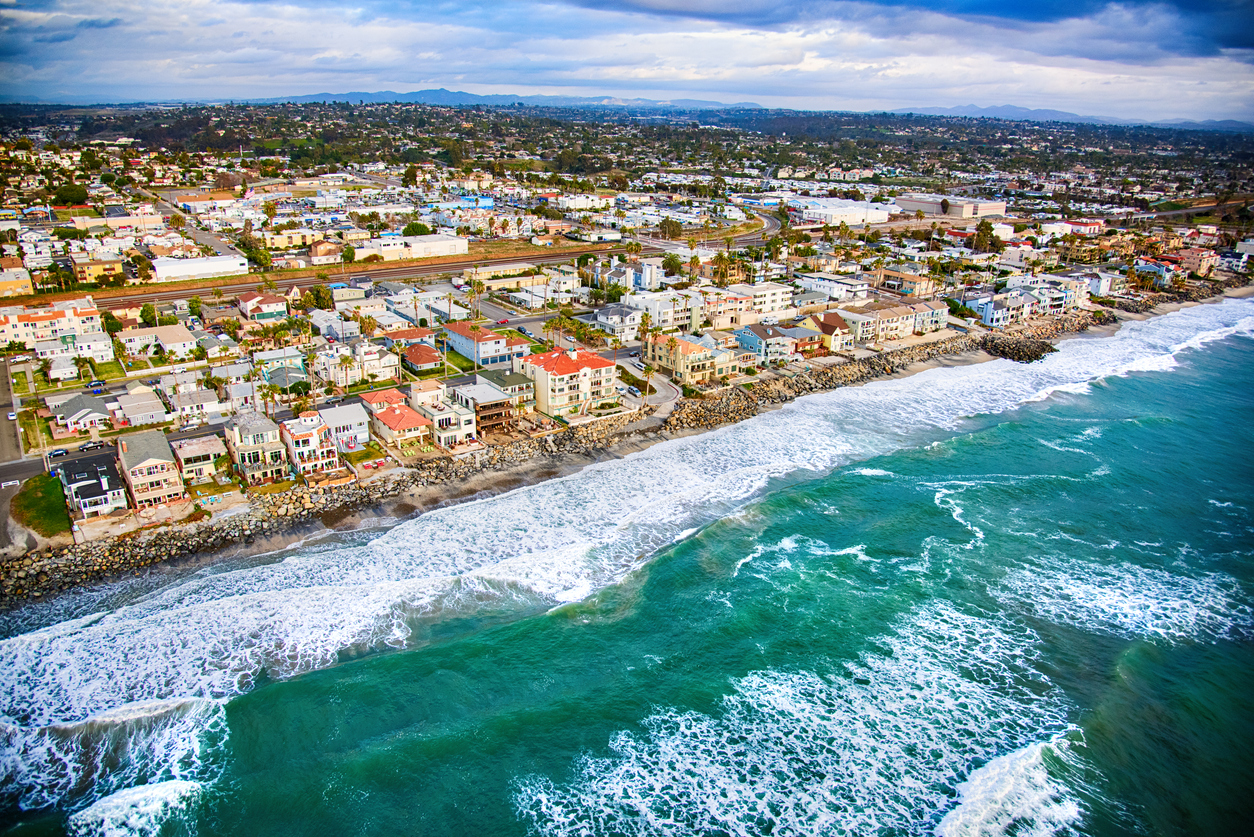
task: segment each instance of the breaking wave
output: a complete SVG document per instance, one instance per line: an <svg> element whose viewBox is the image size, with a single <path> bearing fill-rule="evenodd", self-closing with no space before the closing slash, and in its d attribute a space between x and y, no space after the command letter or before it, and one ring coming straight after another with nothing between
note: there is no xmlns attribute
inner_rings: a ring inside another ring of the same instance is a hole
<svg viewBox="0 0 1254 837"><path fill-rule="evenodd" d="M306 546L277 563L228 571L207 570L117 609L0 640L0 723L4 723L5 752L34 753L51 727L75 725L120 706L174 698L229 699L264 679L285 679L367 653L411 646L419 623L449 613L528 613L586 595L620 580L685 533L741 509L773 485L936 439L959 429L965 416L1006 411L1056 388L1118 374L1229 334L1252 333L1254 305L1246 301L1198 307L1127 326L1111 338L1070 340L1038 364L1022 365L1002 360L974 366L927 370L919 375L806 397L780 410L709 434L666 442L619 460L594 465L575 475L425 514L358 546L333 539ZM29 807L63 803L35 792L45 773L33 760L18 759L7 769L0 793ZM91 774L101 789L74 799L115 792L133 774L111 768ZM185 729L189 742L205 730Z"/></svg>
<svg viewBox="0 0 1254 837"><path fill-rule="evenodd" d="M574 778L562 785L539 775L518 780L515 801L519 815L540 834L555 837L598 834L645 835L753 834L816 835L915 834L929 832L937 823L1008 818L988 812L989 786L1016 789L1015 819L1059 823L1079 817L1079 806L1023 759L1013 760L1015 777L1004 776L998 759L1065 730L1067 706L1060 694L1036 669L1035 635L937 603L906 618L872 651L835 673L763 671L737 680L717 715L667 709L643 721L644 734L620 732L609 741L610 756L583 755L574 766ZM941 818L960 796L962 802L948 820ZM946 834L967 833L954 824Z"/></svg>

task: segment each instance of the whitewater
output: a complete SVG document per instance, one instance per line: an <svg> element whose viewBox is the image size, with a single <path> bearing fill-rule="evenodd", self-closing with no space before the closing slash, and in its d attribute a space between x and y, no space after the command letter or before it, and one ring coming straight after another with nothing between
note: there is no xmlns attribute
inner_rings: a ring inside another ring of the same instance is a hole
<svg viewBox="0 0 1254 837"><path fill-rule="evenodd" d="M1083 393L1098 379L1173 369L1180 355L1235 335L1254 336L1254 302L1230 300L1129 324L1111 337L1067 339L1057 352L1030 366L999 360L804 397L777 411L708 434L670 441L559 479L424 514L374 537L306 544L257 567L203 570L120 604L0 640L0 789L25 810L52 808L69 813L72 833L152 833L194 805L230 768L226 703L259 687L377 653L420 647L439 620L475 614L506 621L586 598L637 573L654 555L781 488L820 477L844 465L953 438L971 416L994 415L1062 393ZM519 778L514 801L519 817L544 834L587 834L589 810L617 825L595 833L756 833L769 818L778 833L857 833L924 822L941 834L1060 833L1076 823L1080 804L1045 773L1044 763L1072 759L1068 703L1033 664L1037 639L1029 629L937 605L915 610L880 640L887 652L865 657L855 671L798 672L767 669L737 680L719 713L698 714L659 709L642 735L624 733L612 742L613 757L582 760L568 785L535 776ZM1009 573L993 596L1054 619L1124 637L1213 636L1251 617L1242 593L1221 573L1184 583L1115 566L1081 583L1062 565ZM932 685L917 700L956 708L929 727L891 722L882 697L921 680ZM839 752L807 750L869 713L885 720ZM969 485L936 484L937 506L952 505L955 520L982 537L956 500ZM868 773L858 766L871 747L898 749L892 770ZM671 819L652 821L638 801L664 784ZM785 555L787 546L744 558L743 572ZM962 779L956 808L938 784ZM763 777L749 797L739 772ZM1117 606L1102 593L1111 586L1126 591ZM1171 594L1143 599L1147 582ZM864 468L865 479L892 478L888 472ZM973 681L953 675L982 665ZM912 747L922 740L940 760ZM800 800L798 787L819 791Z"/></svg>

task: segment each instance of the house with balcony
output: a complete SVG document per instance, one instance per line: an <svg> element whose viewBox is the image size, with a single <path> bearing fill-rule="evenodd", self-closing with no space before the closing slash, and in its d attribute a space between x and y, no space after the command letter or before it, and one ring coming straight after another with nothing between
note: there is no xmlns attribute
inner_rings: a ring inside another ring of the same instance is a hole
<svg viewBox="0 0 1254 837"><path fill-rule="evenodd" d="M519 415L524 415L533 411L535 404L535 383L524 375L505 369L481 370L476 374L475 381L480 384L489 384L510 395L519 411Z"/></svg>
<svg viewBox="0 0 1254 837"><path fill-rule="evenodd" d="M123 477L127 485L132 501L137 509L180 500L185 490L178 466L169 443L164 434L156 430L149 430L128 435L119 440L117 453Z"/></svg>
<svg viewBox="0 0 1254 837"><path fill-rule="evenodd" d="M220 457L226 455L227 451L222 438L215 435L195 438L171 441L171 448L185 484L197 484L210 482L218 471L216 460Z"/></svg>
<svg viewBox="0 0 1254 837"><path fill-rule="evenodd" d="M338 450L331 429L316 411L304 411L297 418L282 422L280 426L280 436L286 448L289 461L297 474L306 475L339 469L340 465Z"/></svg>
<svg viewBox="0 0 1254 837"><path fill-rule="evenodd" d="M597 310L594 316L593 324L598 328L625 343L636 339L642 315L644 311L631 306L618 303L614 303Z"/></svg>
<svg viewBox="0 0 1254 837"><path fill-rule="evenodd" d="M668 335L655 333L642 343L642 357L645 362L663 371L674 381L681 384L692 385L714 379L715 375L714 352L711 348L691 340L684 335Z"/></svg>
<svg viewBox="0 0 1254 837"><path fill-rule="evenodd" d="M370 439L369 427L371 418L365 407L360 402L320 408L317 412L325 424L330 428L333 440L341 451L357 450L368 443Z"/></svg>
<svg viewBox="0 0 1254 837"><path fill-rule="evenodd" d="M474 411L477 431L480 436L490 432L507 432L514 427L519 412L514 397L489 383L476 383L455 388L451 391L455 402Z"/></svg>
<svg viewBox="0 0 1254 837"><path fill-rule="evenodd" d="M81 457L66 463L56 469L56 474L62 484L67 504L71 512L85 519L95 516L103 516L127 507L126 485L119 472L115 455L111 452L104 452L91 456Z"/></svg>
<svg viewBox="0 0 1254 837"><path fill-rule="evenodd" d="M822 333L824 337L822 344L830 352L836 352L847 351L853 348L854 341L850 327L839 313L832 311L809 315L803 324ZM947 311L947 307L941 306Z"/></svg>
<svg viewBox="0 0 1254 837"><path fill-rule="evenodd" d="M260 412L248 411L235 416L225 424L225 444L238 473L248 485L259 485L283 480L288 473L287 449L284 442L280 437L280 427Z"/></svg>
<svg viewBox="0 0 1254 837"><path fill-rule="evenodd" d="M795 355L796 340L778 327L758 324L741 327L734 332L740 348L756 357L758 363L763 364L791 360Z"/></svg>
<svg viewBox="0 0 1254 837"><path fill-rule="evenodd" d="M406 403L385 403L370 414L370 427L373 433L386 444L399 448L423 444L431 438L432 421L415 410Z"/></svg>
<svg viewBox="0 0 1254 837"><path fill-rule="evenodd" d="M617 402L615 363L583 349L568 349L513 359L513 371L532 379L535 384L537 410L551 416L568 416L587 412L591 407L607 402Z"/></svg>

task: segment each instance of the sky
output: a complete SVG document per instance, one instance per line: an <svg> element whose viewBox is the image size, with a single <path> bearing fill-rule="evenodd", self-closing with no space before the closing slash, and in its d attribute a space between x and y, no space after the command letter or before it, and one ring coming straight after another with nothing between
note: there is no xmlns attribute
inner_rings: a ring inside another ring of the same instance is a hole
<svg viewBox="0 0 1254 837"><path fill-rule="evenodd" d="M1007 104L1129 119L1254 119L1254 0L1165 0L1005 2L986 0L506 0L481 3L420 0L0 0L0 96L67 102L202 100L390 90L404 92L440 87L467 92L702 99L804 109L865 110Z"/></svg>

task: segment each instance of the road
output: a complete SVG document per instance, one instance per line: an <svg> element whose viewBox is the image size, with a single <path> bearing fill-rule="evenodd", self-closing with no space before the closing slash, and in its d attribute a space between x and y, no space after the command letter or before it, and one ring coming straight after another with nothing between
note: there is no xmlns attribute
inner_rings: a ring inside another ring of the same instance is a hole
<svg viewBox="0 0 1254 837"><path fill-rule="evenodd" d="M7 415L16 410L13 404L8 359L0 367L0 414L3 414L3 428L0 432L0 463L20 459L22 454L18 435L19 431L17 422L8 420Z"/></svg>

